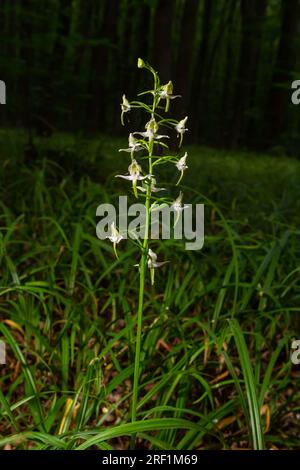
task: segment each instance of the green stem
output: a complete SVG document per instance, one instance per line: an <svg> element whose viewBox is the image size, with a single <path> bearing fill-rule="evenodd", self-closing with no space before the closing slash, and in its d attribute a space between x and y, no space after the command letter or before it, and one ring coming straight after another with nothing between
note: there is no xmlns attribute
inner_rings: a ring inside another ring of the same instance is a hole
<svg viewBox="0 0 300 470"><path fill-rule="evenodd" d="M131 416L132 423L136 421L138 398L138 391L140 372L140 362L141 348L142 328L144 301L145 277L147 264L148 250L149 230L151 211L151 180L147 187L146 198L146 214L145 231L141 258L139 267L140 271L139 296L137 318L136 346L135 349L134 375L132 401ZM151 175L153 170L152 158L153 152L153 141L149 141L148 152L148 174ZM150 69L154 76L154 96L151 115L154 118L156 106L156 101L157 77L155 71ZM131 448L134 448L136 436L132 434L131 444Z"/></svg>
<svg viewBox="0 0 300 470"><path fill-rule="evenodd" d="M141 346L142 326L143 313L144 299L145 277L147 261L148 245L149 234L150 214L151 186L151 182L147 187L146 200L146 216L144 240L141 259L139 268L140 268L139 298L137 317L137 324L136 341L135 356L134 373L133 392L132 401L131 420L132 422L136 421L136 417L138 397L138 389L140 369L140 358ZM149 174L152 174L152 162L153 142L150 142L149 147Z"/></svg>

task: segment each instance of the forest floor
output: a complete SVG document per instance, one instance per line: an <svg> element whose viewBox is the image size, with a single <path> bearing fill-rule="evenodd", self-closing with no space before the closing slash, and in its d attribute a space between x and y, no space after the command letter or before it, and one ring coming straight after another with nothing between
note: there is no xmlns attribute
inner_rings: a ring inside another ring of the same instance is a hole
<svg viewBox="0 0 300 470"><path fill-rule="evenodd" d="M28 142L25 132L1 130L0 135L1 174L0 179L0 256L1 260L0 333L7 346L7 365L0 365L1 405L0 446L6 449L128 448L130 434L138 432L138 447L160 449L234 449L255 447L257 435L262 435L267 449L299 449L300 415L300 367L290 361L292 340L300 337L299 305L300 217L300 162L293 158L189 147L188 167L182 186L185 202L205 204L205 243L201 252L185 251L182 243L172 240L154 242L160 258L171 261L158 274L154 288L147 282L143 336L142 371L139 394L138 424L130 425L130 408L138 282L138 271L132 266L138 262L138 250L129 241L120 243L116 261L110 242L98 240L95 234L97 206L103 202L116 202L119 195L128 194L128 184L113 177L127 171L128 155L119 153L117 149L126 147L126 140L100 136L92 139L63 134ZM159 186L170 188L171 195L178 196L171 187L177 178L171 171L160 175ZM256 403L262 416L253 417Z"/></svg>

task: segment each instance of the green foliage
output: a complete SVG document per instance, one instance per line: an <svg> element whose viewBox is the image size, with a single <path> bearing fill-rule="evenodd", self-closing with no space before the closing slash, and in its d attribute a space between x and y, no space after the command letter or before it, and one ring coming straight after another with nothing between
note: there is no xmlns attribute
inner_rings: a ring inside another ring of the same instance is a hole
<svg viewBox="0 0 300 470"><path fill-rule="evenodd" d="M184 191L188 201L206 204L205 245L201 252L186 252L181 245L166 240L159 254L172 262L165 274L158 272L156 278L161 294L153 290L148 278L145 299L145 328L142 340L141 362L143 374L137 413L138 423L130 424L131 380L133 372L134 336L138 273L132 265L138 262L139 252L130 245L115 259L112 247L95 236L95 211L99 203L112 200L109 194L115 194L117 181L111 174L127 167L127 160L115 152L116 140L100 137L92 142L79 137L58 135L35 142L37 154L34 160L24 150L26 139L23 134L2 131L0 142L2 159L0 236L1 284L0 298L1 336L7 343L8 364L1 367L1 434L0 445L20 449L41 449L106 448L129 445L129 436L136 433L143 446L154 448L205 449L251 448L264 432L265 448L298 448L296 414L299 410L299 378L289 358L291 340L299 330L299 188L300 166L297 161L260 155L235 154L194 147L188 148L190 166L195 175L188 175ZM235 317L247 342L236 328L234 339L227 322ZM174 175L161 172L160 181L165 187ZM75 155L80 156L71 172L70 161ZM262 410L261 423L258 428L258 410ZM230 361L224 363L224 350Z"/></svg>

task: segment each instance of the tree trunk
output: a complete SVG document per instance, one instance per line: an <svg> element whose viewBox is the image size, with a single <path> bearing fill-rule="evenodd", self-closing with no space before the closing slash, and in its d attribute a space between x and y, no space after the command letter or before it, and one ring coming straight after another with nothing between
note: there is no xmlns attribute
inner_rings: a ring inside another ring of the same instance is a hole
<svg viewBox="0 0 300 470"><path fill-rule="evenodd" d="M210 0L204 0L204 7L202 25L202 37L193 84L192 83L191 101L190 105L192 114L191 118L194 124L196 141L199 141L200 134L203 130L203 126L205 125L205 117L203 113L204 96L207 91L205 87L206 61L209 54L209 40L213 19L212 13L213 9L213 2ZM196 98L196 107L195 104L195 96Z"/></svg>
<svg viewBox="0 0 300 470"><path fill-rule="evenodd" d="M267 146L269 146L281 136L285 128L285 120L287 107L290 101L290 87L292 80L292 76L291 72L295 66L296 52L295 43L299 14L299 0L282 0L282 16L280 40L272 80L266 112L266 128Z"/></svg>
<svg viewBox="0 0 300 470"><path fill-rule="evenodd" d="M234 114L232 122L232 133L231 146L236 147L241 143L245 142L246 131L249 118L249 113L255 87L257 67L258 63L260 41L261 37L261 30L266 4L265 0L242 0L240 3L241 25L241 44L240 49L238 70L236 84L236 91L233 110Z"/></svg>

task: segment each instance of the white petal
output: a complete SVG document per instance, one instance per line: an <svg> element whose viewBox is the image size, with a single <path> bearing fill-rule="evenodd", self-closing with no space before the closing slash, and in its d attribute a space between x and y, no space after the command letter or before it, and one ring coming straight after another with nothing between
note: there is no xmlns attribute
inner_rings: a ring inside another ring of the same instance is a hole
<svg viewBox="0 0 300 470"><path fill-rule="evenodd" d="M171 138L167 135L155 135L155 139L158 140L164 138Z"/></svg>
<svg viewBox="0 0 300 470"><path fill-rule="evenodd" d="M167 188L162 188L152 187L151 190L153 192L165 191L166 189Z"/></svg>
<svg viewBox="0 0 300 470"><path fill-rule="evenodd" d="M165 261L161 262L154 262L153 265L154 268L158 268L170 262L168 261Z"/></svg>
<svg viewBox="0 0 300 470"><path fill-rule="evenodd" d="M119 175L114 176L117 177L128 180L132 180L131 181L134 179L133 176Z"/></svg>

